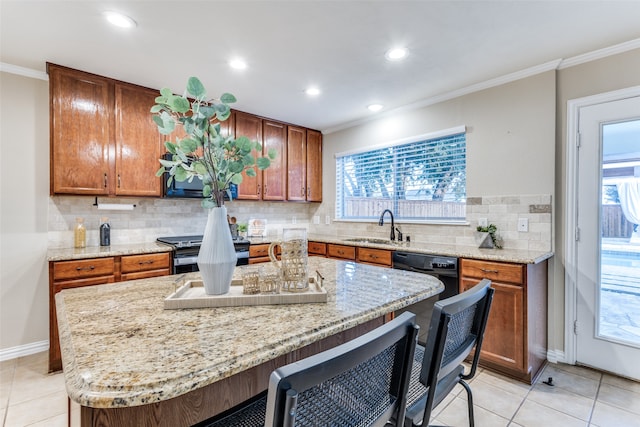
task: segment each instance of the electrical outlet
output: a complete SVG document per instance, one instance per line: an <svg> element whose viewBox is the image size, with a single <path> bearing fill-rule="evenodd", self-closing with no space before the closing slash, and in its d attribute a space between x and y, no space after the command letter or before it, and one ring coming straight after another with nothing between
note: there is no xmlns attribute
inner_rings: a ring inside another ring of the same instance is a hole
<svg viewBox="0 0 640 427"><path fill-rule="evenodd" d="M518 221L518 231L521 232L528 232L528 218L519 218Z"/></svg>
<svg viewBox="0 0 640 427"><path fill-rule="evenodd" d="M482 227L487 227L488 225L488 223L487 218L479 218L478 221L478 225Z"/></svg>
<svg viewBox="0 0 640 427"><path fill-rule="evenodd" d="M318 215L314 215L313 218L313 224L317 224L316 225L320 224L320 216Z"/></svg>
<svg viewBox="0 0 640 427"><path fill-rule="evenodd" d="M326 215L325 219L325 223L326 225L330 225L331 223L331 217L330 215Z"/></svg>

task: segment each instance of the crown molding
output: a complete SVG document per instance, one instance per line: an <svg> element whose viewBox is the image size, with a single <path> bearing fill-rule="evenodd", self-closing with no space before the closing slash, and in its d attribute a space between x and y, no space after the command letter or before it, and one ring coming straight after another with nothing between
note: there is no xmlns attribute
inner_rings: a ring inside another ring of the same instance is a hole
<svg viewBox="0 0 640 427"><path fill-rule="evenodd" d="M0 71L18 75L26 77L48 81L49 78L47 73L28 68L2 62L0 62Z"/></svg>
<svg viewBox="0 0 640 427"><path fill-rule="evenodd" d="M456 90L422 100L418 102L399 107L382 113L345 123L338 126L322 130L322 133L326 135L362 124L391 116L399 113L418 109L486 89L498 86L521 79L525 78L554 69L559 70L564 69L578 65L640 48L640 39L636 39L580 55L564 59L558 59L533 67L482 82Z"/></svg>
<svg viewBox="0 0 640 427"><path fill-rule="evenodd" d="M562 60L558 68L559 70L571 67L600 59L640 48L640 38L639 38L612 46Z"/></svg>

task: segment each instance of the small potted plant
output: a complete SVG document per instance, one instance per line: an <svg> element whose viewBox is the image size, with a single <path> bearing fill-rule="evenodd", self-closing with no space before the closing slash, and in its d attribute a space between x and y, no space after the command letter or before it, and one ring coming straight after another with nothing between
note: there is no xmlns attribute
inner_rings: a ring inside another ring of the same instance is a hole
<svg viewBox="0 0 640 427"><path fill-rule="evenodd" d="M237 228L239 236L245 238L247 237L247 233L248 227L247 223L239 223Z"/></svg>
<svg viewBox="0 0 640 427"><path fill-rule="evenodd" d="M499 240L496 236L497 227L493 224L489 224L488 226L478 226L477 231L481 233L480 236L480 248L494 248L501 249L502 247Z"/></svg>
<svg viewBox="0 0 640 427"><path fill-rule="evenodd" d="M254 158L253 152L262 153L262 145L244 136L228 137L221 134L219 122L227 120L231 114L229 104L237 101L233 95L225 93L218 99L208 99L204 86L198 78L190 76L184 96L174 95L169 88L162 88L150 112L161 134L170 135L181 126L185 137L176 137L174 141L166 141L165 146L172 159L160 159L161 167L157 172L157 177L169 172L168 185L174 179L181 181L199 179L203 181L203 195L202 206L210 210L198 258L198 264L207 294L222 294L228 293L237 259L228 225L224 199L225 191L231 199L230 185L242 183L243 173L249 176L256 176L255 168L266 169L277 154L272 148L266 157L262 156Z"/></svg>

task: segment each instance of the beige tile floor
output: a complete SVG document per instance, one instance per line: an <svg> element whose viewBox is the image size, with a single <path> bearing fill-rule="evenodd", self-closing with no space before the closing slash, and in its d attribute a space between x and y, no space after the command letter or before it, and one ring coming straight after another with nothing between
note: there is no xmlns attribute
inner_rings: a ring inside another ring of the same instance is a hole
<svg viewBox="0 0 640 427"><path fill-rule="evenodd" d="M548 364L538 383L531 386L511 380L487 370L481 370L471 382L474 398L476 427L570 427L574 426L621 427L640 427L640 383L627 380L589 369L559 364ZM41 426L52 427L67 426L67 400L62 373L47 375L47 352L0 362L0 419L5 427ZM447 426L468 426L466 406L466 392L459 386L434 410L432 423ZM79 406L72 402L71 426L79 426ZM550 387L540 382L551 375L556 386Z"/></svg>

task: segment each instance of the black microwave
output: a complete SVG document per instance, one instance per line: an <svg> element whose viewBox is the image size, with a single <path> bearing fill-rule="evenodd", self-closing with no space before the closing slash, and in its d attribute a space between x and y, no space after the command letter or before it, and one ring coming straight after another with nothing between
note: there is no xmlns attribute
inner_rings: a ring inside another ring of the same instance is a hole
<svg viewBox="0 0 640 427"><path fill-rule="evenodd" d="M203 183L199 178L195 177L191 182L187 181L180 182L173 178L171 185L167 184L169 176L169 172L165 172L163 180L163 185L164 189L163 191L164 197L171 198L203 198ZM230 191L233 199L237 198L237 184L230 184ZM167 152L163 158L170 160L173 156ZM225 193L224 200L229 200L228 194Z"/></svg>

